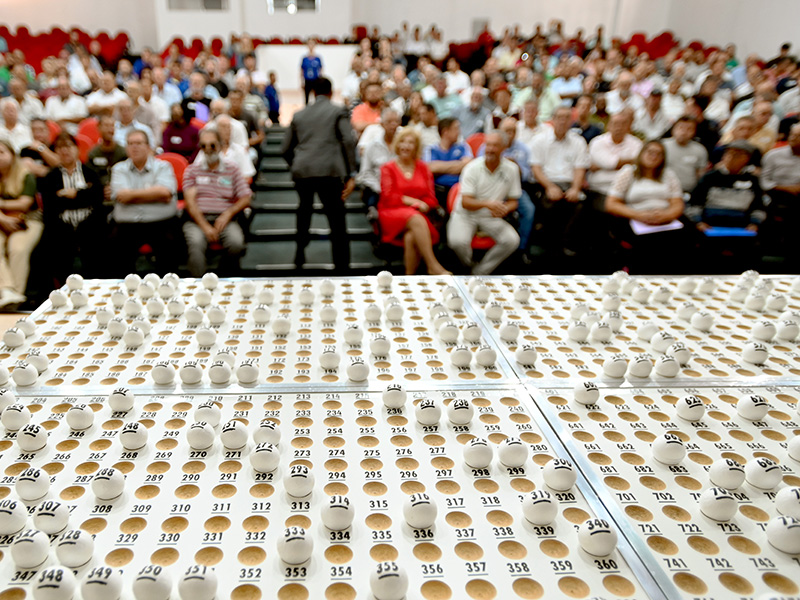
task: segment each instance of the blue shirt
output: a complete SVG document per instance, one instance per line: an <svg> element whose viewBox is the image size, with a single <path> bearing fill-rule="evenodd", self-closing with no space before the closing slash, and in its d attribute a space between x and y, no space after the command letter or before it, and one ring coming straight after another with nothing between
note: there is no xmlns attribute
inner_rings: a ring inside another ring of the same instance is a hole
<svg viewBox="0 0 800 600"><path fill-rule="evenodd" d="M322 68L322 62L319 56L315 56L311 57L307 56L302 59L301 68L303 72L304 79L307 81L311 81L319 79Z"/></svg>
<svg viewBox="0 0 800 600"><path fill-rule="evenodd" d="M521 181L526 182L530 179L531 174L530 151L526 145L515 139L513 143L510 147L503 151L502 156L514 162L520 168L521 174ZM484 156L484 146L481 146L477 156Z"/></svg>
<svg viewBox="0 0 800 600"><path fill-rule="evenodd" d="M280 105L279 97L277 89L271 84L266 87L265 92L265 96L268 103L268 107L270 112L278 112Z"/></svg>
<svg viewBox="0 0 800 600"><path fill-rule="evenodd" d="M440 145L428 146L423 152L423 162L440 161L456 161L461 160L466 157L473 157L472 151L469 145L463 142L456 142L446 151ZM459 181L459 175L451 174L439 174L434 176L435 183L446 187L451 187Z"/></svg>

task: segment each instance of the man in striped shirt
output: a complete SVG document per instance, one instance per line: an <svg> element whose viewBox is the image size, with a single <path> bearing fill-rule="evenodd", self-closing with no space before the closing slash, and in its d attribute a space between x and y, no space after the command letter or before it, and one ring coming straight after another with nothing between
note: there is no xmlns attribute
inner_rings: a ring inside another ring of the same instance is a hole
<svg viewBox="0 0 800 600"><path fill-rule="evenodd" d="M200 134L200 148L205 156L188 167L184 175L184 195L186 210L191 219L183 224L183 229L188 249L188 267L192 276L200 277L207 271L206 252L209 244L219 243L226 252L222 268L238 272L240 258L246 248L243 231L236 218L250 203L252 192L235 164L220 157L221 140L216 130L203 129Z"/></svg>

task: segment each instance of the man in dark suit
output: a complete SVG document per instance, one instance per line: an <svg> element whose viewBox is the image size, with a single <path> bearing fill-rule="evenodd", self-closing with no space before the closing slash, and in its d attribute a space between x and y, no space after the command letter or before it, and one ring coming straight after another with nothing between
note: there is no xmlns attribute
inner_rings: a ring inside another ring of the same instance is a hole
<svg viewBox="0 0 800 600"><path fill-rule="evenodd" d="M305 249L309 241L309 230L315 193L319 196L329 223L334 262L337 272L346 272L349 267L350 251L346 229L344 201L353 190L356 168L354 139L348 116L344 108L331 103L332 86L330 80L324 77L317 80L315 102L295 114L283 145L283 155L289 165L300 199L300 205L297 217L297 252L294 264L300 269L305 261Z"/></svg>

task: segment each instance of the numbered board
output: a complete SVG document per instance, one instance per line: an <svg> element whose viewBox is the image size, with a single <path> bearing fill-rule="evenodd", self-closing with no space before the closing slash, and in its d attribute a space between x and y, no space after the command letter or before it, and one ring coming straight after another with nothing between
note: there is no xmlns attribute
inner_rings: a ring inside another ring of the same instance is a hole
<svg viewBox="0 0 800 600"><path fill-rule="evenodd" d="M717 388L604 388L596 405L586 406L576 403L570 391L561 389L536 389L533 395L598 491L600 497L625 526L634 544L666 590L674 590L667 597L723 599L735 597L758 598L767 593L794 596L800 593L800 563L797 556L786 555L769 544L765 531L768 520L780 515L775 506L775 495L783 488L800 485L800 464L790 458L786 446L800 428L796 411L800 388L789 387ZM773 489L758 489L747 481L731 492L739 506L732 520L718 522L701 513L698 502L702 492L713 486L708 473L711 464L724 457L742 465L765 457L779 464L783 480ZM675 433L684 443L688 454L679 464L667 465L654 459L650 443L663 432ZM754 394L764 397L771 406L763 421L748 421L737 414L736 401ZM675 403L690 394L703 401L706 415L698 422L683 421L676 414Z"/></svg>

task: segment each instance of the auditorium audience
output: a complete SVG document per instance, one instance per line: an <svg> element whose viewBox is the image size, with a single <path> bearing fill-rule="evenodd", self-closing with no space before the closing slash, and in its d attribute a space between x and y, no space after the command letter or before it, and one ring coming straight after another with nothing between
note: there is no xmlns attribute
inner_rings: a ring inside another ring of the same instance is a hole
<svg viewBox="0 0 800 600"><path fill-rule="evenodd" d="M378 219L377 207L381 189L381 167L395 157L393 146L393 142L400 123L400 114L388 107L381 113L380 135L372 136L372 140L364 145L361 157L360 171L355 181L363 187L362 198L367 209L368 218L372 223Z"/></svg>
<svg viewBox="0 0 800 600"><path fill-rule="evenodd" d="M49 173L51 168L57 166L60 161L58 155L50 148L51 140L51 133L46 121L39 119L34 119L31 123L31 127L32 139L31 143L20 151L20 157L25 168L37 178L37 187L40 179L44 177Z"/></svg>
<svg viewBox="0 0 800 600"><path fill-rule="evenodd" d="M59 77L56 86L57 94L50 96L45 103L45 117L50 120L54 121L63 129L74 135L77 132L79 123L88 116L88 111L85 99L82 97L74 94L69 84L69 80L65 77Z"/></svg>
<svg viewBox="0 0 800 600"><path fill-rule="evenodd" d="M162 138L162 147L165 152L170 152L179 154L185 157L189 162L193 161L198 151L199 137L199 129L185 117L183 108L180 103L175 103L171 109L171 122L165 127Z"/></svg>
<svg viewBox="0 0 800 600"><path fill-rule="evenodd" d="M588 148L590 160L589 173L587 177L588 187L594 192L602 196L607 195L619 171L625 166L634 164L642 148L642 141L629 133L633 120L633 111L629 109L624 109L611 116L608 123L607 132L593 139Z"/></svg>
<svg viewBox="0 0 800 600"><path fill-rule="evenodd" d="M435 192L440 205L446 206L448 195L452 187L456 184L463 169L473 159L473 152L468 144L461 140L461 130L460 123L457 119L445 118L438 122L439 143L428 146L423 150L423 158L434 176Z"/></svg>
<svg viewBox="0 0 800 600"><path fill-rule="evenodd" d="M768 210L768 217L762 237L769 242L779 254L787 253L795 267L798 261L797 245L795 235L796 224L800 221L800 124L794 124L790 129L786 145L772 150L764 156L760 184L771 200Z"/></svg>
<svg viewBox="0 0 800 600"><path fill-rule="evenodd" d="M2 103L1 113L3 118L3 122L0 126L0 141L7 141L17 154L23 148L29 145L32 140L31 128L19 121L19 110L16 102L9 102L7 101Z"/></svg>
<svg viewBox="0 0 800 600"><path fill-rule="evenodd" d="M692 117L681 115L671 129L671 137L662 141L666 152L666 166L674 172L679 179L683 193L690 193L695 187L700 178L707 168L709 158L707 150L699 143L694 140L696 129L696 123Z"/></svg>
<svg viewBox="0 0 800 600"><path fill-rule="evenodd" d="M126 96L117 103L117 111L118 119L115 125L115 129L114 140L121 146L126 147L128 132L135 130L141 131L146 134L149 144L152 148L156 147L155 135L152 129L134 118L135 112L135 106L133 100Z"/></svg>
<svg viewBox="0 0 800 600"><path fill-rule="evenodd" d="M112 114L121 100L127 97L117 86L114 73L110 71L104 71L100 80L100 89L92 92L86 97L86 101L89 113L94 116L102 114Z"/></svg>
<svg viewBox="0 0 800 600"><path fill-rule="evenodd" d="M470 93L467 101L454 113L453 118L457 119L461 125L462 135L467 139L477 133L483 133L486 121L491 112L485 104L484 88L480 87L472 87L465 91Z"/></svg>
<svg viewBox="0 0 800 600"><path fill-rule="evenodd" d="M116 123L111 115L102 115L99 119L98 128L100 135L100 141L89 151L87 162L96 172L104 191L104 203L110 204L111 200L111 171L114 165L127 159L126 151L124 147L117 143L115 136L115 129Z"/></svg>

